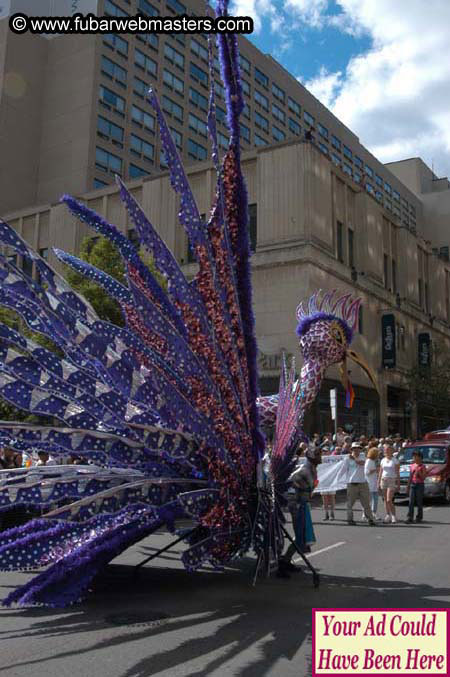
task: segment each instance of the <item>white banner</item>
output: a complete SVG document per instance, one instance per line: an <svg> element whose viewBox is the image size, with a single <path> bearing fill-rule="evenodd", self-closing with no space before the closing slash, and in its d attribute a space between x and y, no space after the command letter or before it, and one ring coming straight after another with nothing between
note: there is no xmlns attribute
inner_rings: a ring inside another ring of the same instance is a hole
<svg viewBox="0 0 450 677"><path fill-rule="evenodd" d="M342 462L348 457L347 453L346 455L340 455L322 456L322 462L317 466L318 474L318 486L314 489L314 493L333 492L348 488L347 487L347 464Z"/></svg>

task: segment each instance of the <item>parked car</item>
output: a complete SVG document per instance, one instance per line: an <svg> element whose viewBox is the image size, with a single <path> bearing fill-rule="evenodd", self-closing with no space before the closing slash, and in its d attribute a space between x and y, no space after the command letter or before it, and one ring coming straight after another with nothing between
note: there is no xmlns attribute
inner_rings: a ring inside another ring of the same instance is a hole
<svg viewBox="0 0 450 677"><path fill-rule="evenodd" d="M420 451L423 457L423 461L427 469L427 475L425 479L425 489L424 493L425 497L440 497L444 499L447 504L450 504L450 431L436 431L436 432L425 435L424 439L413 443L399 452L398 457L400 464L400 489L397 495L406 496L407 492L407 485L409 477L410 466L413 461L413 452Z"/></svg>

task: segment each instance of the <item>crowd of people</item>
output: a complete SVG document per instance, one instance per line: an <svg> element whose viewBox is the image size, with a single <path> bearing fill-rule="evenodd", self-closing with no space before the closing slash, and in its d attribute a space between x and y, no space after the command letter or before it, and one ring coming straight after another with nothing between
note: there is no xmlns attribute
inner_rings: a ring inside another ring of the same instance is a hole
<svg viewBox="0 0 450 677"><path fill-rule="evenodd" d="M45 466L51 466L63 464L68 465L72 464L76 465L88 463L87 461L78 455L71 454L66 457L62 457L57 460L51 457L48 452L42 451L28 455L23 454L18 451L8 447L4 447L0 449L0 470L13 470L19 468L27 468Z"/></svg>
<svg viewBox="0 0 450 677"><path fill-rule="evenodd" d="M363 509L362 521L367 521L370 526L374 526L377 521L381 519L378 514L379 499L382 495L385 510L384 523L396 524L397 518L394 497L400 486L400 464L398 456L402 449L410 445L413 441L398 434L392 437L380 438L365 435L353 436L346 433L339 427L336 433L314 434L312 440L313 444L320 449L322 455L347 455L344 461L347 474L347 523L355 526L353 510L355 504L358 499ZM406 522L411 523L414 519L414 508L417 507L416 523L423 520L423 491L426 472L419 450L414 456L414 461L411 466L408 486L409 506ZM335 492L321 492L323 504L325 521L335 520ZM300 457L304 452L304 444L299 450Z"/></svg>

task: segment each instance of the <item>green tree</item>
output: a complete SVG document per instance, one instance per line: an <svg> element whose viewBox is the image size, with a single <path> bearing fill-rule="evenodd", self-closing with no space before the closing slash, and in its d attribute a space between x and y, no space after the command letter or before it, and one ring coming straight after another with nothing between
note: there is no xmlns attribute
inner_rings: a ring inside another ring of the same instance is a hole
<svg viewBox="0 0 450 677"><path fill-rule="evenodd" d="M407 379L412 398L415 402L420 416L429 418L431 427L437 427L439 421L450 423L450 353L443 345L434 344L431 363L430 367L415 366L409 371ZM421 429L421 433L426 431ZM436 423L431 422L435 419Z"/></svg>
<svg viewBox="0 0 450 677"><path fill-rule="evenodd" d="M65 276L72 288L79 293L89 301L101 319L105 320L122 327L124 322L119 304L113 299L108 294L101 286L86 278L66 265ZM82 243L79 258L108 274L126 286L126 280L125 271L120 254L114 245L107 239L103 237L86 237ZM140 258L157 280L161 287L166 289L166 281L156 268L151 256L140 251Z"/></svg>

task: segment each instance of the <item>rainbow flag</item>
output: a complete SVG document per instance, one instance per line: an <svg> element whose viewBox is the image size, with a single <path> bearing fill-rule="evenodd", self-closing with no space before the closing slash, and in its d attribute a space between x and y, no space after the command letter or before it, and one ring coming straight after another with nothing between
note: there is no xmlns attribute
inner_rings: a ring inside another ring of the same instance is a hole
<svg viewBox="0 0 450 677"><path fill-rule="evenodd" d="M354 401L354 390L350 381L349 381L347 386L346 395L346 407L350 409L352 408Z"/></svg>

